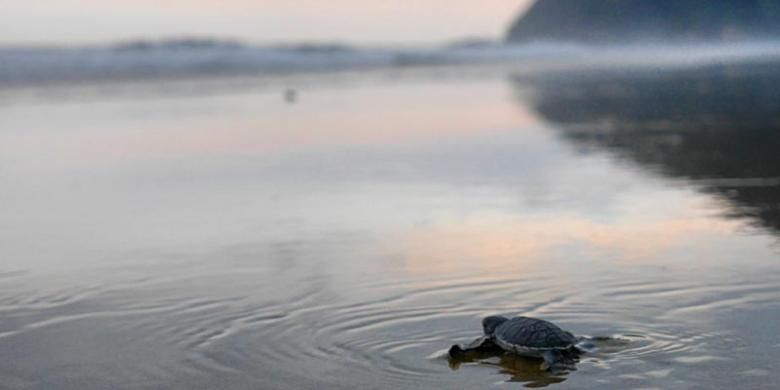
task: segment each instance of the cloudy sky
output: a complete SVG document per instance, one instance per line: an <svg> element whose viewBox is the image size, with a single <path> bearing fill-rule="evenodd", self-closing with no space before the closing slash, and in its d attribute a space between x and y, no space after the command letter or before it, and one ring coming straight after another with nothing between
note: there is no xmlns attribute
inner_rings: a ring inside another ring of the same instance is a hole
<svg viewBox="0 0 780 390"><path fill-rule="evenodd" d="M229 37L260 43L306 41L338 41L362 44L418 44L437 43L463 37L499 37L518 13L527 7L533 0L486 0L481 1L433 0L0 0L0 44L13 44L92 43L141 38L155 38L187 35Z"/></svg>

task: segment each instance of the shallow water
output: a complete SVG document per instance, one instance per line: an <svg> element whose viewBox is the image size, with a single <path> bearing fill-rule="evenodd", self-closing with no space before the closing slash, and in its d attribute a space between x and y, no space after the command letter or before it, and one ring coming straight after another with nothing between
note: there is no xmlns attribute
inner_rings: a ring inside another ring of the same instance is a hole
<svg viewBox="0 0 780 390"><path fill-rule="evenodd" d="M308 79L284 80L300 90L295 104L284 102L281 83L218 91L193 86L166 93L136 85L118 95L63 89L33 93L5 92L0 112L0 389L158 388L482 388L486 387L621 388L769 388L775 381L773 369L780 354L780 271L778 237L780 230L780 110L776 104L780 77L761 65L665 70L517 75L506 71L447 77L378 73L319 82ZM598 351L584 355L574 371L551 374L539 371L536 359L487 356L461 365L447 360L448 346L480 336L479 318L495 313L539 316L575 333L596 338Z"/></svg>

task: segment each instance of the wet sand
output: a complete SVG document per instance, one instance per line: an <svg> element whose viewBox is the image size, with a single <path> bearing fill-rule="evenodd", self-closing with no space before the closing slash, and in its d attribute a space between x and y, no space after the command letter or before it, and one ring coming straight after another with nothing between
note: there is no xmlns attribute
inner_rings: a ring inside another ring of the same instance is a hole
<svg viewBox="0 0 780 390"><path fill-rule="evenodd" d="M653 69L605 79L597 72L518 76L508 71L465 77L399 77L394 73L298 84L295 102L284 101L283 88L261 87L212 94L202 90L172 94L133 90L120 96L65 94L69 98L18 99L6 94L0 118L0 389L169 388L173 389L482 388L488 387L615 388L771 388L780 348L778 213L780 178L777 77L760 66L733 66L691 71ZM479 337L481 317L496 313L546 318L579 335L604 337L597 352L584 355L574 371L554 374L539 371L538 360L492 356L452 365L444 354L451 344Z"/></svg>

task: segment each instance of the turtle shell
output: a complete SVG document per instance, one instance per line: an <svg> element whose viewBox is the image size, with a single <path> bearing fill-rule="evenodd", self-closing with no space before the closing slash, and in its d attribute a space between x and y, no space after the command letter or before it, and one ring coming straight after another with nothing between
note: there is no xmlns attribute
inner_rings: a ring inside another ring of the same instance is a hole
<svg viewBox="0 0 780 390"><path fill-rule="evenodd" d="M554 324L550 322L538 319L526 317L515 317L504 322L496 328L492 335L497 344L506 350L522 353L523 352L534 351L563 350L571 348L576 344L576 338L570 333L563 330Z"/></svg>

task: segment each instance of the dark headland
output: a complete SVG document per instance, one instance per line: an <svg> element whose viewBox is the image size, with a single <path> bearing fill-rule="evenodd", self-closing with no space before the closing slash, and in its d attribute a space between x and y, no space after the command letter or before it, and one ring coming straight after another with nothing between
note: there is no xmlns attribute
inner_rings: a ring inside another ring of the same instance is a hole
<svg viewBox="0 0 780 390"><path fill-rule="evenodd" d="M780 0L539 0L512 25L507 35L507 41L513 43L540 41L549 41L602 44L608 43L651 42L718 42L754 39L766 40L780 37Z"/></svg>

